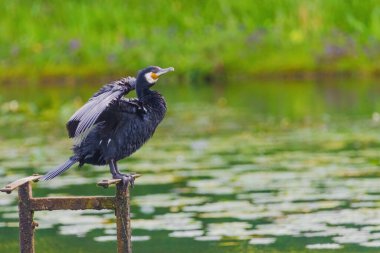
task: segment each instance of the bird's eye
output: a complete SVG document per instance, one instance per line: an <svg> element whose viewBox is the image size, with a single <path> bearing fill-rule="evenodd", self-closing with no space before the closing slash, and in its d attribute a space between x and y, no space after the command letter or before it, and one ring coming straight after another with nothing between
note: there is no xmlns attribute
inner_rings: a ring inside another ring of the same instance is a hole
<svg viewBox="0 0 380 253"><path fill-rule="evenodd" d="M152 72L151 74L151 78L155 80L157 80L159 77L157 74Z"/></svg>

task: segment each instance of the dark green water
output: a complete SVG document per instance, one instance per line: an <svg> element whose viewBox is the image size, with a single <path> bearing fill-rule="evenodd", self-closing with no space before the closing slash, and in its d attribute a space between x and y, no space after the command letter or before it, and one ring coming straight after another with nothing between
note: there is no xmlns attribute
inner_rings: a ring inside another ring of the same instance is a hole
<svg viewBox="0 0 380 253"><path fill-rule="evenodd" d="M327 83L307 82L267 82L261 81L211 85L201 84L192 86L172 84L166 85L159 83L156 87L166 96L169 109L168 114L152 140L130 158L123 160L120 166L123 171L129 170L142 174L132 192L133 234L133 252L368 252L378 252L380 245L380 99L380 87L376 81L345 80ZM70 80L63 83L50 85L30 84L26 88L21 84L2 84L0 91L0 185L34 173L42 173L62 162L70 155L71 141L66 138L64 124L74 111L99 87L102 81L92 83ZM35 216L40 225L36 233L36 252L114 252L116 247L114 217L112 212L104 211L38 212ZM80 169L74 168L53 181L36 183L33 188L35 196L72 195L113 195L114 189L102 189L95 186L96 181L109 177L108 168L87 166ZM0 252L18 252L17 194L0 194Z"/></svg>

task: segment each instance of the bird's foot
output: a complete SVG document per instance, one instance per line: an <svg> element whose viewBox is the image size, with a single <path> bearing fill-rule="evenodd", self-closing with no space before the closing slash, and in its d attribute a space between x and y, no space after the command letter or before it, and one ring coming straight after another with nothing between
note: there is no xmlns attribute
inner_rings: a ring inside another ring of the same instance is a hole
<svg viewBox="0 0 380 253"><path fill-rule="evenodd" d="M113 179L121 179L122 183L126 186L128 186L128 183L132 188L134 187L134 183L135 177L134 178L133 174L123 174L119 173L121 174L113 174Z"/></svg>

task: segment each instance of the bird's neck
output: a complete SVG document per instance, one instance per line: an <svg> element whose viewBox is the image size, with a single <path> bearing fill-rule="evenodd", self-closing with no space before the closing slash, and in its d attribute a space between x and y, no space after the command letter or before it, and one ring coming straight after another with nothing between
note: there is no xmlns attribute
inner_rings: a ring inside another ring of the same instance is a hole
<svg viewBox="0 0 380 253"><path fill-rule="evenodd" d="M150 90L148 89L144 94L142 97L138 96L138 100L143 104L147 106L151 104L154 104L159 101L163 99L162 95L156 91Z"/></svg>
<svg viewBox="0 0 380 253"><path fill-rule="evenodd" d="M143 92L143 96L141 96L141 93L138 93L138 99L142 106L145 108L146 112L146 117L151 121L153 125L157 126L162 120L163 119L167 109L165 100L161 94L156 91L153 91L148 89Z"/></svg>
<svg viewBox="0 0 380 253"><path fill-rule="evenodd" d="M153 92L149 89L149 88L137 86L136 89L137 96L140 101L145 101L143 100Z"/></svg>
<svg viewBox="0 0 380 253"><path fill-rule="evenodd" d="M159 92L150 90L148 95L144 96L142 100L140 100L143 106L146 110L146 114L151 120L157 124L162 121L167 109L166 108L166 104L165 100L161 94Z"/></svg>

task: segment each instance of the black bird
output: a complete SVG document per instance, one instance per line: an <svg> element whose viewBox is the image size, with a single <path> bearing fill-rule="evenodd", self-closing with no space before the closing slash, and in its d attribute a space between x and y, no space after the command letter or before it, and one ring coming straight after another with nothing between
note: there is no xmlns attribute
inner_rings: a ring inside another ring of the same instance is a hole
<svg viewBox="0 0 380 253"><path fill-rule="evenodd" d="M133 184L133 178L131 174L123 174L118 170L117 161L129 156L141 147L154 133L157 126L164 118L166 111L166 104L162 95L156 91L150 90L162 74L174 71L174 67L164 68L152 66L144 69L139 72L136 78L128 77L105 85L96 93L90 98L88 102L75 112L66 125L69 137L75 139L73 150L74 155L70 157L67 161L43 176L41 180L49 180L59 175L67 170L73 165L78 162L80 167L84 164L103 165L108 164L113 178L122 180L124 184ZM122 97L136 88L137 98L129 99Z"/></svg>

